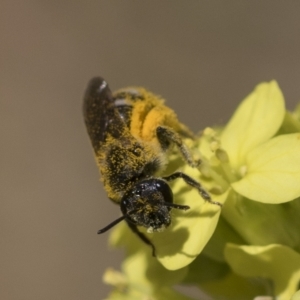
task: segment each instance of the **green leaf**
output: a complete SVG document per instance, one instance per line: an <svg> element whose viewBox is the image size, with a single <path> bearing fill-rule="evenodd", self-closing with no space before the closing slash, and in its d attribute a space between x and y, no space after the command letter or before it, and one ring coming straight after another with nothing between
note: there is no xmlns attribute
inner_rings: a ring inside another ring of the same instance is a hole
<svg viewBox="0 0 300 300"><path fill-rule="evenodd" d="M271 280L271 284L274 288L276 299L281 300L290 299L293 294L297 291L300 278L300 254L285 246L277 244L273 244L266 246L241 246L232 244L228 244L225 250L225 257L228 263L236 274L246 277L258 278L263 278Z"/></svg>
<svg viewBox="0 0 300 300"><path fill-rule="evenodd" d="M222 134L221 139L222 146L228 153L231 165L236 168L244 164L246 155L249 151L270 138L277 132L283 120L285 113L285 107L283 95L276 81L272 81L269 83L260 83L251 94L242 102L225 128Z"/></svg>
<svg viewBox="0 0 300 300"><path fill-rule="evenodd" d="M250 152L247 156L246 162L247 168L247 172L244 178L239 181L232 184L233 189L238 193L250 199L265 203L281 203L290 201L300 196L300 134L298 133L278 136L268 141Z"/></svg>

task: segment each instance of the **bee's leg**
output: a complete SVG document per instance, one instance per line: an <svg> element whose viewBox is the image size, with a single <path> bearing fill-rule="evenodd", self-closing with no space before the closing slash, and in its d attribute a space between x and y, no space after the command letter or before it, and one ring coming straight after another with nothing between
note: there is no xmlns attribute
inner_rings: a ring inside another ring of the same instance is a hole
<svg viewBox="0 0 300 300"><path fill-rule="evenodd" d="M197 189L203 199L208 202L213 204L218 205L222 207L222 204L218 202L212 200L208 192L201 186L199 182L196 181L189 176L181 172L176 172L172 174L162 178L167 181L172 181L178 178L182 178L187 184Z"/></svg>
<svg viewBox="0 0 300 300"><path fill-rule="evenodd" d="M162 126L158 126L156 130L157 137L163 149L167 149L171 143L173 143L177 146L181 153L183 157L191 167L196 167L202 162L199 160L194 160L189 150L183 142L181 137L177 132L172 129L168 127Z"/></svg>
<svg viewBox="0 0 300 300"><path fill-rule="evenodd" d="M144 234L139 231L136 225L127 220L126 220L128 225L133 232L138 235L138 236L143 242L152 247L152 256L155 257L156 257L156 252L155 247L152 243Z"/></svg>

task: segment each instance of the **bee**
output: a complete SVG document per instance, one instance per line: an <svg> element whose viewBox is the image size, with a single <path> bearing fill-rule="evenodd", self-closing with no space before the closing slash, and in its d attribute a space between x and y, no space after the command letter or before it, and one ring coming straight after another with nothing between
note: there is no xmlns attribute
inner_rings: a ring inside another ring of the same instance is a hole
<svg viewBox="0 0 300 300"><path fill-rule="evenodd" d="M155 247L145 234L139 231L138 226L146 227L148 232L156 232L164 230L171 224L171 209L188 210L189 206L173 203L173 193L168 183L179 178L183 179L187 185L197 189L203 199L213 204L221 206L221 204L213 201L208 193L199 183L189 176L182 172L175 172L167 176L159 176L168 164L168 154L173 145L177 148L188 165L192 167L197 167L201 161L194 160L190 151L182 140L186 138L194 138L193 134L186 126L179 122L175 112L164 104L164 100L143 88L130 87L112 93L106 81L100 77L94 77L89 83L84 98L83 110L85 123L93 148L96 161L100 171L102 180L109 199L120 205L122 216L117 219L99 231L98 234L102 234L123 220L125 220L133 232L138 235L141 240L152 247L152 255L156 255Z"/></svg>

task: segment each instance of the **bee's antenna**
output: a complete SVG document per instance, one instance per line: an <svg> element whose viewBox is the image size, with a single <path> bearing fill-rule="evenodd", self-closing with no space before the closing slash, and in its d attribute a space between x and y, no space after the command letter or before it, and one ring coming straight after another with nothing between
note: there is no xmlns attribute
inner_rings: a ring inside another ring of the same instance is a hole
<svg viewBox="0 0 300 300"><path fill-rule="evenodd" d="M163 205L169 207L183 210L187 210L191 208L189 206L177 204L168 202L163 202Z"/></svg>
<svg viewBox="0 0 300 300"><path fill-rule="evenodd" d="M105 227L99 230L98 230L97 234L101 234L107 231L119 223L127 217L123 215L124 216L122 216L111 223Z"/></svg>

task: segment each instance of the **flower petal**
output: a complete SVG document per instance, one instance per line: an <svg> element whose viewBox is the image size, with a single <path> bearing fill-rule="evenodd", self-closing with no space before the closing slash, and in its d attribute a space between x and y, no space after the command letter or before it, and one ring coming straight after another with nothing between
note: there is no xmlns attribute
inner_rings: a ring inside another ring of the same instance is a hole
<svg viewBox="0 0 300 300"><path fill-rule="evenodd" d="M294 249L300 250L300 237L298 229L300 225L299 215L300 213L300 198L290 202L276 205L273 205L252 201L232 191L228 196L225 204L222 209L222 216L245 241L243 243L230 240L228 242L236 244L249 244L258 245L279 244L283 244Z"/></svg>
<svg viewBox="0 0 300 300"><path fill-rule="evenodd" d="M290 299L293 294L297 291L300 278L300 254L285 246L277 244L273 244L266 246L241 246L232 244L228 244L225 250L225 257L228 263L234 272L240 276L257 278L258 277L272 280L272 285L274 288L278 300Z"/></svg>
<svg viewBox="0 0 300 300"><path fill-rule="evenodd" d="M300 132L300 123L298 119L291 113L287 111L286 112L282 125L281 123L281 127L279 130L276 134L277 135L287 134L292 133Z"/></svg>
<svg viewBox="0 0 300 300"><path fill-rule="evenodd" d="M229 224L223 216L224 210L227 206L227 202L230 196L228 196L225 204L222 208L222 213L215 231L213 235L205 247L202 253L208 257L216 261L220 262L224 262L224 250L225 246L228 242L236 244L245 244L245 242L235 229Z"/></svg>
<svg viewBox="0 0 300 300"><path fill-rule="evenodd" d="M251 151L247 156L246 164L248 169L245 177L241 180L232 184L233 189L238 193L250 199L265 203L281 203L290 201L300 196L300 134L298 133L279 136L272 139Z"/></svg>
<svg viewBox="0 0 300 300"><path fill-rule="evenodd" d="M191 189L182 181L177 181L172 188L173 191L176 196L175 202L177 203L190 206L190 210L183 212L177 210L173 210L174 215L172 225L168 229L161 233L153 235L153 242L157 249L157 258L164 267L170 270L174 270L182 268L191 263L199 254L205 246L211 237L217 225L220 216L221 208L218 206L204 201L195 189ZM213 196L213 200L223 204L227 196L227 192L217 196ZM192 172L199 172L196 170L191 170L189 174ZM191 177L197 178L195 175Z"/></svg>
<svg viewBox="0 0 300 300"><path fill-rule="evenodd" d="M162 300L165 299L191 300L191 298L185 296L170 287L181 282L186 275L189 268L183 268L179 270L171 271L166 269L152 256L150 247L142 242L129 228L126 223L117 225L110 237L110 243L116 246L125 246L127 251L127 255L122 264L122 273L115 271L111 274L107 274L112 270L107 271L104 278L107 283L114 285L115 288L108 299L148 299L153 298Z"/></svg>
<svg viewBox="0 0 300 300"><path fill-rule="evenodd" d="M187 275L184 279L183 283L188 285L195 284L200 288L200 290L208 294L213 299L237 299L252 300L256 295L263 294L266 289L262 282L254 281L233 273L230 269L229 265L225 262L221 263L211 259L201 253L193 263L189 265L188 270L189 270Z"/></svg>
<svg viewBox="0 0 300 300"><path fill-rule="evenodd" d="M300 290L299 290L292 296L291 300L300 300Z"/></svg>
<svg viewBox="0 0 300 300"><path fill-rule="evenodd" d="M240 299L247 300L252 300L255 296L259 295L264 294L266 290L263 284L254 280L247 280L247 278L237 275L230 271L227 275L220 279L207 281L203 281L198 285L201 290L209 295L213 299L236 300Z"/></svg>
<svg viewBox="0 0 300 300"><path fill-rule="evenodd" d="M285 113L285 107L283 95L276 81L272 81L269 83L260 83L255 89L240 105L224 130L221 137L222 146L228 153L231 165L235 168L244 163L246 153L248 152L274 135L279 128L283 120Z"/></svg>
<svg viewBox="0 0 300 300"><path fill-rule="evenodd" d="M161 287L165 287L173 285L181 281L186 276L187 270L186 268L174 271L167 270L153 257L151 248L138 238L138 236L132 232L125 222L115 227L110 237L110 244L114 246L121 247L125 246L126 250L127 256L122 265L122 269L128 281L141 287L143 291L156 290ZM155 233L159 235L161 233Z"/></svg>

